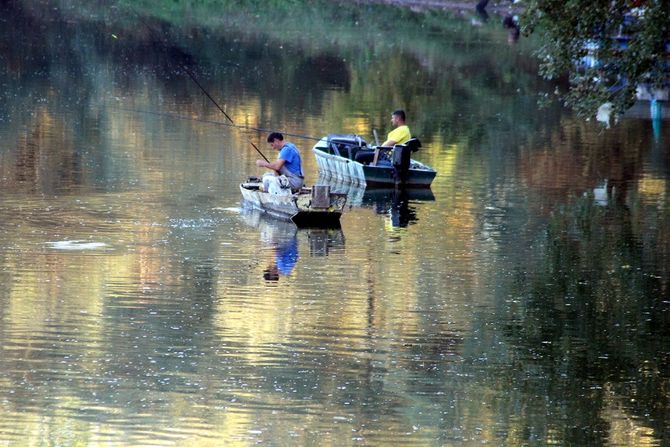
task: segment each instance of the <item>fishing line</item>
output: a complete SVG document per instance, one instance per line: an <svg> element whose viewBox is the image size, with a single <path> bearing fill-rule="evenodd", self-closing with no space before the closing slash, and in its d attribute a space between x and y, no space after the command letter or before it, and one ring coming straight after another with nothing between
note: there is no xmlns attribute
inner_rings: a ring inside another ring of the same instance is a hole
<svg viewBox="0 0 670 447"><path fill-rule="evenodd" d="M231 124L235 125L234 121L230 117L221 107L207 91L198 81L193 73L183 64L178 64L181 69L189 76L200 89L210 100L223 114L230 122ZM262 157L266 162L270 163L269 159L263 154L257 146L253 143L249 137L247 137L247 141ZM138 20L149 30L151 34L155 35L157 34L152 27L147 24L138 13ZM159 35L159 39L163 44L164 48L167 49L168 45L167 41L163 38L162 33Z"/></svg>
<svg viewBox="0 0 670 447"><path fill-rule="evenodd" d="M274 129L244 126L231 123L201 118L197 118L166 112L160 112L148 110L133 109L120 107L111 107L115 110L123 111L133 113L154 115L167 117L180 120L199 122L218 125L235 128L245 131L253 131L261 133L268 133L274 131ZM282 132L283 135L307 140L320 141L322 138L307 135L292 133Z"/></svg>

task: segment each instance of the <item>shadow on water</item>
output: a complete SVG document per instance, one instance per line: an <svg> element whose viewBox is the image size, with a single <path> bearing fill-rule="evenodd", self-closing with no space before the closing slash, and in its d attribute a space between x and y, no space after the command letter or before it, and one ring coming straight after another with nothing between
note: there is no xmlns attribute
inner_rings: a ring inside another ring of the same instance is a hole
<svg viewBox="0 0 670 447"><path fill-rule="evenodd" d="M372 209L376 214L390 216L392 227L399 228L406 227L418 221L417 208L422 203L435 201L435 196L430 188L366 188L346 183L336 182L331 179L320 176L316 184L330 185L332 191L347 193L347 204L349 208L361 208Z"/></svg>

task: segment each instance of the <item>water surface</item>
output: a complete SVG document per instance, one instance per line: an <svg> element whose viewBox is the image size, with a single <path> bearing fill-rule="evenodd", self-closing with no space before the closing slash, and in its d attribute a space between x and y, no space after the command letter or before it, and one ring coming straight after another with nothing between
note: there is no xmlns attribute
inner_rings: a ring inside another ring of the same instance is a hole
<svg viewBox="0 0 670 447"><path fill-rule="evenodd" d="M345 16L329 35L314 27L282 37L262 27L266 17L260 11L258 30L218 26L158 27L160 34L62 6L45 12L20 2L2 6L0 98L0 445L510 445L665 445L668 441L668 255L668 121L650 121L644 103L611 130L579 119L557 105L540 110L536 99L554 87L538 79L530 41L509 46L504 30L492 21L481 26L473 17L444 18L450 26L409 27L385 33L379 24L388 10L365 7L355 11L356 25ZM372 129L387 133L392 109L406 108L411 128L424 144L415 157L439 171L430 192L353 191L339 230L300 229L241 209L238 185L248 174L259 174L252 142L270 157L274 156L265 142L266 130L281 130L301 148L309 184L320 181L310 146L327 132L356 133L373 142ZM186 64L236 123L263 131L234 129L181 68Z"/></svg>

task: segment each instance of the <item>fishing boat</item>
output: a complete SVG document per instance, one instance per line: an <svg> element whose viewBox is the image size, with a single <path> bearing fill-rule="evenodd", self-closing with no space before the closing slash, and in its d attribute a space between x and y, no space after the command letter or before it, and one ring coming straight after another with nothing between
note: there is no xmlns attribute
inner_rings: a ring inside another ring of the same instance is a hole
<svg viewBox="0 0 670 447"><path fill-rule="evenodd" d="M313 150L317 161L319 172L323 176L332 178L337 181L345 182L364 187L389 187L402 186L416 188L428 188L436 175L436 171L429 166L410 158L411 153L416 151L422 146L418 139L413 138L404 144L391 147L376 147L368 145L359 135L349 135L329 134L314 145Z"/></svg>
<svg viewBox="0 0 670 447"><path fill-rule="evenodd" d="M262 180L256 177L249 177L246 182L240 183L240 189L244 205L257 209L269 215L279 219L291 221L300 227L319 226L326 227L339 225L339 220L346 204L347 197L345 193L331 192L329 185L315 185L309 188L305 187L295 193L288 191L284 194L278 194L262 191Z"/></svg>

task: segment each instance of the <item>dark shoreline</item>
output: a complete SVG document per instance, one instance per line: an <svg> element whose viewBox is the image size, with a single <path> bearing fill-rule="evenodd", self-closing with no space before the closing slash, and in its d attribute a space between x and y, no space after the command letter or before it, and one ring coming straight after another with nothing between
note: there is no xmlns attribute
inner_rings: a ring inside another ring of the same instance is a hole
<svg viewBox="0 0 670 447"><path fill-rule="evenodd" d="M470 12L475 10L479 1L471 0L452 1L446 0L355 0L359 3L373 3L391 5L407 8L418 11L427 10L441 10L457 12ZM487 12L495 14L509 14L510 12L517 13L521 12L522 8L520 5L514 5L512 1L507 0L503 1L494 1L489 2L486 8Z"/></svg>

